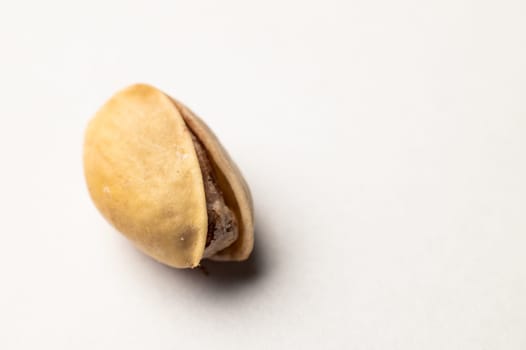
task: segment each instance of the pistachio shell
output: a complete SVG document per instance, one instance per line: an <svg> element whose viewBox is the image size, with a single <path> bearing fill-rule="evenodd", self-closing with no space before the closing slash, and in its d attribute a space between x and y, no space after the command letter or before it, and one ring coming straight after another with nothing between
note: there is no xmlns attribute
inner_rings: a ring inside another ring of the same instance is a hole
<svg viewBox="0 0 526 350"><path fill-rule="evenodd" d="M94 203L105 218L136 245L140 250L167 265L180 268L193 267L198 265L203 256L206 240L208 223L205 193L201 171L189 128L200 140L205 147L217 172L219 186L223 192L227 205L235 212L239 225L239 240L211 258L219 260L243 260L249 256L253 245L253 224L252 203L249 190L241 174L215 136L205 124L186 108L155 88L147 85L137 84L118 92L97 112L87 127L84 146L84 171L89 192Z"/></svg>

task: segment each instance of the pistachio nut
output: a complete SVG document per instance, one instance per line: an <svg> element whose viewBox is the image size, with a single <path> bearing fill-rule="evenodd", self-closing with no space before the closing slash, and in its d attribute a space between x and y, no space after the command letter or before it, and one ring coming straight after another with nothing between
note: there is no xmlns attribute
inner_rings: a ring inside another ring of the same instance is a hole
<svg viewBox="0 0 526 350"><path fill-rule="evenodd" d="M95 205L108 222L127 237L143 252L166 265L179 268L197 267L203 258L225 261L239 261L247 259L253 248L254 240L253 207L250 191L240 171L209 127L185 106L154 87L138 83L118 92L103 105L89 123L85 134L83 159L85 178L90 195Z"/></svg>

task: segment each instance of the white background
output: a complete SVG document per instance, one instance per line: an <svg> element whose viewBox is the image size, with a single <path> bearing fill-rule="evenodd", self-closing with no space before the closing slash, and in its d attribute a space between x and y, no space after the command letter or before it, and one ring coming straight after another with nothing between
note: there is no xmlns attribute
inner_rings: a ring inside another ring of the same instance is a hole
<svg viewBox="0 0 526 350"><path fill-rule="evenodd" d="M46 1L2 1L0 8L0 215L0 350L15 349L526 349L526 2L512 1L447 0L443 1L234 1ZM84 184L81 161L83 130L89 118L115 91L137 81L153 84L185 102L210 124L236 159L251 186L257 209L257 247L253 259L244 264L205 264L211 274L167 268L142 255L104 221L90 201Z"/></svg>

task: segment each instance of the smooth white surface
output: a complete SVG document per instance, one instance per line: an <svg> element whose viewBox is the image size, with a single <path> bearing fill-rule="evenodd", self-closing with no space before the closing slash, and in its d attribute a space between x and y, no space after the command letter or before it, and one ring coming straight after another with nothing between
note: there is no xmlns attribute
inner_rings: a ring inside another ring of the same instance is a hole
<svg viewBox="0 0 526 350"><path fill-rule="evenodd" d="M0 252L0 349L463 349L526 349L526 3L522 1L231 1L52 1L4 2L0 7L0 160L0 205L2 222ZM255 260L242 265L210 265L208 278L198 271L175 271L160 265L139 253L103 220L87 197L81 166L81 144L86 121L114 91L137 81L152 83L188 104L211 125L242 168L252 188L257 208L257 250Z"/></svg>

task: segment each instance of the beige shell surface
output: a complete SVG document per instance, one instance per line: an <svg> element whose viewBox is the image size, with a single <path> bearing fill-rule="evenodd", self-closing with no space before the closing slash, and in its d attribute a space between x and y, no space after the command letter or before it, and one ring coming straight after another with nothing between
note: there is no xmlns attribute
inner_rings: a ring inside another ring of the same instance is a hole
<svg viewBox="0 0 526 350"><path fill-rule="evenodd" d="M170 98L157 89L147 85L138 84L127 88L117 93L101 108L90 122L85 133L84 154L84 170L89 192L97 208L109 222L132 241L138 248L162 263L180 268L197 266L202 257L205 246L207 231L206 201L200 168L190 133L180 113Z"/></svg>
<svg viewBox="0 0 526 350"><path fill-rule="evenodd" d="M237 261L246 260L249 256L253 249L254 243L254 229L253 202L249 187L236 164L231 158L218 139L206 124L189 109L178 101L174 100L188 126L197 136L203 144L209 154L214 166L220 187L222 189L226 204L235 212L239 225L239 238L230 246L210 258L214 260L225 261Z"/></svg>

